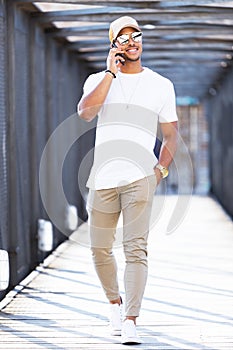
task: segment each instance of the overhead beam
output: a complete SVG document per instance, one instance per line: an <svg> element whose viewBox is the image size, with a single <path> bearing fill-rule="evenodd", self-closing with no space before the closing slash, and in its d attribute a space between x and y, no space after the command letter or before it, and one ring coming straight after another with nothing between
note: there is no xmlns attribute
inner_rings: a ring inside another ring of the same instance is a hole
<svg viewBox="0 0 233 350"><path fill-rule="evenodd" d="M202 26L183 26L181 31L179 26L157 26L155 30L143 31L143 38L155 38L160 36L160 34L165 35L169 35L177 31L183 35L193 34L194 32L203 36L212 35L218 35L233 34L233 26L217 26L207 27L200 25ZM50 36L57 37L63 37L75 35L96 36L104 36L108 35L108 31L109 25L95 25L93 26L87 26L81 27L83 26L64 28L55 28L47 29L46 31Z"/></svg>
<svg viewBox="0 0 233 350"><path fill-rule="evenodd" d="M233 46L233 8L227 5L228 1L188 0L155 0L151 1L129 0L106 1L72 0L40 0L36 1L24 0L10 0L29 12L33 20L41 25L46 35L53 37L63 44L64 49L70 50L76 55L77 60L84 61L87 66L94 71L106 69L106 59L109 49L108 28L111 21L122 15L131 15L137 19L144 34L142 63L146 66L171 79L175 85L178 96L187 95L200 97L207 93L210 86L218 83L220 77L228 71L228 67L232 66ZM40 11L33 3L47 2L56 5L56 3L66 4L89 5L86 9L63 11ZM66 22L65 27L57 28L53 22ZM72 22L92 22L89 26L80 23L76 26Z"/></svg>
<svg viewBox="0 0 233 350"><path fill-rule="evenodd" d="M233 53L229 52L231 51L223 50L221 51L216 49L211 50L207 49L198 49L192 48L188 49L174 49L176 48L171 49L164 47L163 48L159 47L158 48L154 48L154 52L160 54L168 54L172 56L178 53L183 56L191 54L194 55L211 55L212 57L216 57L216 55L220 55L226 59L231 59L232 56L233 58ZM89 52L84 50L80 50L76 52L81 56L79 57L88 57L88 55L94 56L92 57L103 55L101 56L106 58L108 51L106 48L105 49L101 51L101 50ZM144 49L143 57L149 55L153 55L153 52L148 51Z"/></svg>
<svg viewBox="0 0 233 350"><path fill-rule="evenodd" d="M184 60L189 59L194 59L198 61L199 60L203 59L216 61L217 60L222 60L226 58L228 51L223 52L215 51L205 51L197 50L199 51L191 50L184 51L182 50L173 50L173 51L164 48L163 50L145 51L144 49L143 57L144 59L148 59L165 58L163 59L172 58L180 58ZM91 53L87 52L89 53L80 53L80 57L90 59L90 58L94 60L98 58L105 60L106 59L106 55L99 55L101 54L95 52ZM230 54L230 58L232 58Z"/></svg>
<svg viewBox="0 0 233 350"><path fill-rule="evenodd" d="M143 21L150 24L150 21L161 20L167 20L167 21L176 19L180 20L185 20L189 19L196 20L200 22L210 21L214 18L220 20L227 20L232 21L233 15L233 8L219 8L217 12L213 8L205 9L195 7L190 9L168 10L140 10L130 9L130 15L136 17L139 23ZM127 14L124 8L119 7L111 8L111 12L109 12L109 7L104 8L88 9L82 10L78 10L47 12L36 12L32 13L32 17L36 18L40 23L45 23L52 22L60 20L65 21L79 21L110 22L117 18L119 15L123 15Z"/></svg>
<svg viewBox="0 0 233 350"><path fill-rule="evenodd" d="M148 1L121 0L113 1L109 0L111 1L107 1L108 5L112 7L121 5L127 8L133 7L136 8L144 8L148 6L148 4L150 8L164 8L177 7L205 5L209 4L214 5L215 3L224 5L224 3L230 2L227 0L182 0L178 1L166 0L156 0ZM106 2L106 1L102 0L98 1L98 0L93 1L85 0L57 0L56 3L65 4L81 4L91 6L89 5L98 6L106 6ZM14 0L14 2L20 5L36 2L35 1L31 0ZM37 0L38 3L44 2L53 3L55 2L54 0Z"/></svg>
<svg viewBox="0 0 233 350"><path fill-rule="evenodd" d="M180 58L164 57L160 57L150 58L144 57L142 61L143 63L148 65L149 66L153 66L151 65L156 64L156 66L160 66L165 67L171 65L169 66L173 66L178 63L180 67L187 67L185 66L194 67L199 67L201 63L206 70L207 69L214 67L216 68L221 66L221 62L223 62L223 60L219 59L213 60L215 59L208 60L203 57L199 59L184 58L183 60L180 56ZM94 64L98 62L103 63L103 65L106 65L105 60L101 58L98 58L94 59L90 57L85 59L89 62L91 62Z"/></svg>
<svg viewBox="0 0 233 350"><path fill-rule="evenodd" d="M202 52L209 51L220 52L222 51L228 53L233 53L233 48L230 42L224 43L206 42L192 41L180 42L182 41L172 42L167 41L165 42L156 41L154 44L148 43L144 43L143 46L144 52L148 50L172 51L187 51L191 50L196 51L204 51ZM77 50L82 53L89 52L93 52L97 53L102 52L107 52L109 48L105 45L99 45L96 47L83 45L75 42L76 43L67 44L68 47L72 49Z"/></svg>
<svg viewBox="0 0 233 350"><path fill-rule="evenodd" d="M210 43L214 47L216 43L217 46L220 42L220 44L224 44L229 46L232 45L232 39L230 36L229 38L225 37L224 39L216 37L203 37L200 35L191 35L184 37L175 35L166 36L162 36L162 34L159 38L149 39L145 39L144 44L145 45L149 45L156 44L165 45L169 43L169 42L174 44L174 46L177 42L181 41L185 42L186 40L190 42L192 38L193 42L206 43ZM110 47L109 46L109 41L107 37L105 38L98 38L93 39L93 37L85 37L85 35L83 40L76 40L67 44L67 47L74 50L79 48L80 47L85 47L92 46L96 47L96 51L98 49L98 45L106 45L106 48Z"/></svg>

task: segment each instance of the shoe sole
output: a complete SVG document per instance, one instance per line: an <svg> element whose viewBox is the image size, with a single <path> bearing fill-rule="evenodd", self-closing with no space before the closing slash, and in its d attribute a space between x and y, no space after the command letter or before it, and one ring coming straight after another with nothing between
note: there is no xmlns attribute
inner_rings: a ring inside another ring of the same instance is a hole
<svg viewBox="0 0 233 350"><path fill-rule="evenodd" d="M129 338L121 342L123 345L131 345L140 344L143 342L137 338Z"/></svg>

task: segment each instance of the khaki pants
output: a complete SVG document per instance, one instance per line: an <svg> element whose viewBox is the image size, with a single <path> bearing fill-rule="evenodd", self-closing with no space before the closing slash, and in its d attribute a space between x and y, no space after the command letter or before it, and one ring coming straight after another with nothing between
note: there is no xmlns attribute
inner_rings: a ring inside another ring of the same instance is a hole
<svg viewBox="0 0 233 350"><path fill-rule="evenodd" d="M156 185L156 177L153 175L126 185L115 188L94 191L90 189L88 201L90 220L90 230L91 246L94 264L99 278L106 295L109 301L119 298L119 290L117 278L117 267L112 248L116 231L117 224L121 211L123 216L123 247L126 260L126 264L124 276L125 296L125 316L139 316L140 309L147 278L147 242L149 230L149 226L153 197Z"/></svg>

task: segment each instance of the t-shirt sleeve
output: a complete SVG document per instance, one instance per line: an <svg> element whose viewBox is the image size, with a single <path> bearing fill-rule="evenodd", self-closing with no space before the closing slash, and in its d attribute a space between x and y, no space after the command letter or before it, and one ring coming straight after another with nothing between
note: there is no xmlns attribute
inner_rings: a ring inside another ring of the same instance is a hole
<svg viewBox="0 0 233 350"><path fill-rule="evenodd" d="M88 95L99 83L103 77L103 76L102 72L98 72L100 73L92 74L86 79L86 80L83 87L83 92L84 96Z"/></svg>
<svg viewBox="0 0 233 350"><path fill-rule="evenodd" d="M100 73L92 74L88 77L84 83L83 88L83 96L85 96L87 95L96 87L103 77L103 73L102 75L100 71ZM80 108L79 110L80 100L77 105L77 111L79 114Z"/></svg>
<svg viewBox="0 0 233 350"><path fill-rule="evenodd" d="M167 123L177 121L178 119L176 111L176 100L174 88L173 84L169 81L169 83L167 87L167 94L161 109L159 113L159 122L162 123Z"/></svg>

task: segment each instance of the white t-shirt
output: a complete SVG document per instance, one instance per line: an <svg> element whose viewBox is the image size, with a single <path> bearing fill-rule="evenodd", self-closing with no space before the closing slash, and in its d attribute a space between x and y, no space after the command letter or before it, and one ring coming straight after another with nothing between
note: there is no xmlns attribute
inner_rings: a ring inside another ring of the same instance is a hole
<svg viewBox="0 0 233 350"><path fill-rule="evenodd" d="M87 183L87 187L97 190L102 189L112 188L127 184L154 174L154 167L158 161L153 152L155 144L157 129L157 122L166 123L176 121L177 119L174 88L170 80L145 67L141 73L133 74L117 73L117 78L113 80L108 94L102 107L98 114L98 119L96 133L94 160L90 175ZM103 71L89 76L84 85L84 95L90 93L99 83L103 78L106 73Z"/></svg>

